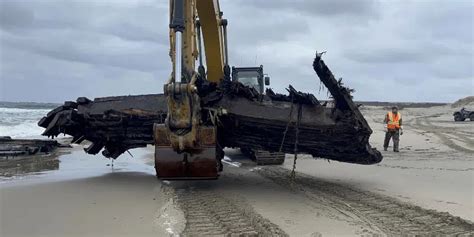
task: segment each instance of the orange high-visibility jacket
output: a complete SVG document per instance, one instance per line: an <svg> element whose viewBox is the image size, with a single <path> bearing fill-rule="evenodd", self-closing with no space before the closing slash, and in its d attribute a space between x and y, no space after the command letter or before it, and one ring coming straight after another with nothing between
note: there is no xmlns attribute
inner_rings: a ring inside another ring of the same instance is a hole
<svg viewBox="0 0 474 237"><path fill-rule="evenodd" d="M391 112L388 112L387 117L387 129L392 130L396 130L400 129L400 124L401 116L400 112L396 112L398 113L395 115Z"/></svg>

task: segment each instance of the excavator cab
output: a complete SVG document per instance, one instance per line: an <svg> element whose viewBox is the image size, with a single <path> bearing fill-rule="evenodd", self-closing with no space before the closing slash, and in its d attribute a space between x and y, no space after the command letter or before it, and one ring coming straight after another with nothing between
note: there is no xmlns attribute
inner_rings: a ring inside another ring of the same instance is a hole
<svg viewBox="0 0 474 237"><path fill-rule="evenodd" d="M270 77L266 76L263 71L263 64L258 67L232 67L232 80L237 81L244 85L257 90L260 94L264 94L265 86L270 85ZM279 165L284 163L285 153L281 152L273 152L245 147L241 147L240 149L243 154L251 159L257 163L257 165Z"/></svg>
<svg viewBox="0 0 474 237"><path fill-rule="evenodd" d="M246 86L256 89L260 94L263 94L265 90L265 86L271 85L270 84L270 78L263 73L263 65L258 66L260 67L232 67L232 79L233 81L237 81L241 83Z"/></svg>

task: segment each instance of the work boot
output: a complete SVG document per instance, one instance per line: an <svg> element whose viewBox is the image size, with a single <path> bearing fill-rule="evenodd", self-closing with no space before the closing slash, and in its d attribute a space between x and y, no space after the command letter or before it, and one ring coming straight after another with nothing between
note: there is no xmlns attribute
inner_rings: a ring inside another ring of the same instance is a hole
<svg viewBox="0 0 474 237"><path fill-rule="evenodd" d="M399 150L397 149L392 150L395 152L399 152Z"/></svg>
<svg viewBox="0 0 474 237"><path fill-rule="evenodd" d="M387 147L384 147L384 151L387 151Z"/></svg>

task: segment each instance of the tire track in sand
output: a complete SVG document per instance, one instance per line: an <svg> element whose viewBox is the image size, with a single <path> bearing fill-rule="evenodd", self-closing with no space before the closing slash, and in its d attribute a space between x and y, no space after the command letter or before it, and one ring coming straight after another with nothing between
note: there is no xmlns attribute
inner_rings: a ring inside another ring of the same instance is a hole
<svg viewBox="0 0 474 237"><path fill-rule="evenodd" d="M335 208L343 210L352 213L362 219L367 221L369 225L375 225L389 235L398 236L412 236L416 235L427 236L470 236L474 235L474 224L459 217L455 217L449 214L426 209L413 205L399 201L393 198L366 191L358 190L338 184L328 182L305 174L297 173L295 181L291 181L288 177L290 172L286 169L279 167L269 167L256 171L261 175L284 187L291 189L292 191L299 192L311 199L315 199L322 198L331 200Z"/></svg>
<svg viewBox="0 0 474 237"><path fill-rule="evenodd" d="M242 201L232 200L212 191L194 190L191 188L176 190L177 200L178 204L184 213L186 220L185 228L182 234L184 236L289 236L276 225L272 223L255 212L251 206Z"/></svg>
<svg viewBox="0 0 474 237"><path fill-rule="evenodd" d="M414 125L411 124L409 125L415 128L420 129L433 134L440 138L443 143L447 146L457 151L468 153L473 153L474 150L465 147L457 144L451 140L453 139L446 134L448 134L458 138L458 140L463 141L465 144L470 146L473 145L472 140L465 136L459 134L453 133L453 129L449 128L441 127L433 125L428 118L431 116L425 116L421 117L414 118Z"/></svg>

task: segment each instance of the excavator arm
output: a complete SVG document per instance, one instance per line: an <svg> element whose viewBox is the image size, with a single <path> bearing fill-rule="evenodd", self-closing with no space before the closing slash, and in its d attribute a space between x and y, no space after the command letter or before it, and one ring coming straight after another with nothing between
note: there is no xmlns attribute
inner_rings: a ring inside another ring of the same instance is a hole
<svg viewBox="0 0 474 237"><path fill-rule="evenodd" d="M171 179L186 178L210 179L217 178L223 156L222 148L218 147L217 136L217 127L212 122L205 110L201 108L202 102L198 87L196 82L205 80L215 86L219 86L226 76L230 74L226 54L225 30L226 21L222 19L222 14L220 10L218 1L206 0L171 0L170 5L170 30L171 56L173 64L173 72L169 81L164 87L164 93L167 99L168 114L165 123L158 123L154 125L153 133L155 144L155 165L158 177ZM201 31L203 36L206 59L207 72L206 74L202 60L202 51L196 50L201 48ZM199 57L199 73L195 69L195 61Z"/></svg>
<svg viewBox="0 0 474 237"><path fill-rule="evenodd" d="M206 78L210 82L218 84L224 79L225 67L228 63L227 44L227 34L226 32L227 20L222 18L218 0L170 0L170 53L173 69L172 79L174 82L176 78L187 76L188 81L195 70L195 62L199 57L199 66L204 67L202 58L204 54L207 68L207 72L201 72L201 76ZM182 73L176 71L182 68ZM204 44L204 50L201 49Z"/></svg>

